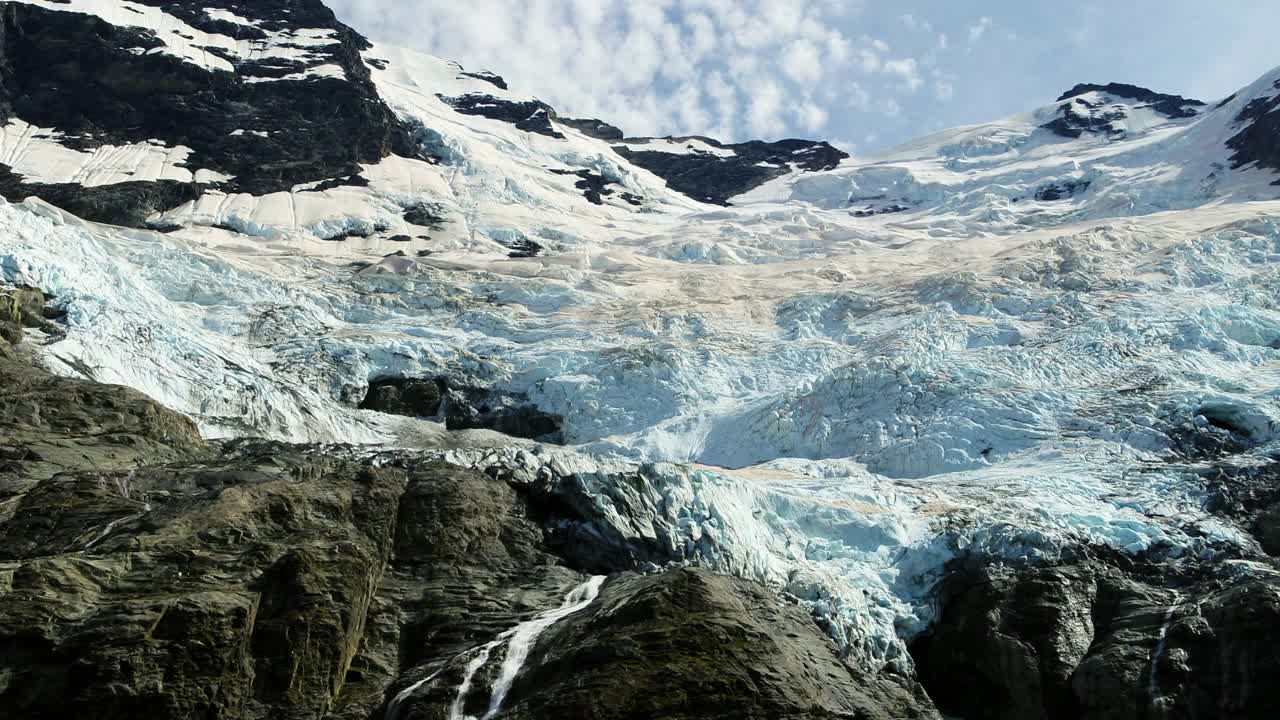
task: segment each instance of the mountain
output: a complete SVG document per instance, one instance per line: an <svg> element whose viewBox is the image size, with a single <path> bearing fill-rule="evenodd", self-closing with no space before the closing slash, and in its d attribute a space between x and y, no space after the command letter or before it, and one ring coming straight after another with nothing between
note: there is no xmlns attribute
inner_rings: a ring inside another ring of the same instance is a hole
<svg viewBox="0 0 1280 720"><path fill-rule="evenodd" d="M1080 84L1024 115L939 133L867 158L811 140L729 143L703 137L634 138L606 119L569 118L494 74L364 39L317 1L3 1L0 149L0 375L0 711L12 717L599 718L1108 718L1272 716L1280 611L1280 69L1222 101L1202 102L1120 83Z"/></svg>

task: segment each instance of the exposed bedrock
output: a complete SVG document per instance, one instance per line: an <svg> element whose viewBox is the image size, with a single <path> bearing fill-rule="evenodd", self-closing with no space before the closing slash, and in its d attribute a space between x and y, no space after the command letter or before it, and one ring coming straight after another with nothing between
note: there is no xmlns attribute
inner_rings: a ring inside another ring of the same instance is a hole
<svg viewBox="0 0 1280 720"><path fill-rule="evenodd" d="M1252 165L1274 171L1280 171L1280 92L1266 97L1260 97L1252 101L1241 111L1236 119L1240 131L1225 143L1233 152L1231 159L1232 166L1238 168ZM1280 91L1280 80L1272 88Z"/></svg>
<svg viewBox="0 0 1280 720"><path fill-rule="evenodd" d="M694 152L685 154L637 149L650 139L644 138L630 139L628 145L614 145L614 150L632 163L664 179L669 188L699 201L727 206L731 198L750 191L769 181L798 169L813 171L832 170L850 156L825 142L791 139L768 143L756 141L727 145L706 137L666 138L669 142L697 141L725 153Z"/></svg>
<svg viewBox="0 0 1280 720"><path fill-rule="evenodd" d="M606 585L598 602L588 611L572 616L548 630L532 655L530 670L514 685L504 717L523 720L559 716L610 719L670 718L709 719L765 718L802 720L825 718L938 718L926 697L911 681L888 675L869 678L844 662L829 641L820 634L808 612L796 605L779 603L776 595L754 584L692 568L646 577L626 576Z"/></svg>
<svg viewBox="0 0 1280 720"><path fill-rule="evenodd" d="M556 443L561 441L562 417L542 411L530 403L525 395L450 383L446 377L433 378L385 378L371 381L365 397L359 404L359 408L403 416L442 419L450 430L488 429L510 436Z"/></svg>
<svg viewBox="0 0 1280 720"><path fill-rule="evenodd" d="M954 574L942 589L942 617L936 628L913 647L922 681L942 710L969 719L1016 719L1258 718L1272 718L1280 693L1273 679L1280 676L1280 660L1272 650L1280 638L1280 573L1273 567L1231 561L1178 583L1147 582L1098 562L1028 570L986 568Z"/></svg>
<svg viewBox="0 0 1280 720"><path fill-rule="evenodd" d="M442 389L438 381L427 379L405 378L401 379L387 379L372 381L365 397L358 407L384 413L412 417L433 417L439 413L442 400Z"/></svg>
<svg viewBox="0 0 1280 720"><path fill-rule="evenodd" d="M187 168L212 170L232 179L218 183L223 190L261 194L290 189L293 185L360 173L360 163L374 163L392 152L411 157L417 153L411 134L379 96L360 54L369 43L342 23L319 1L246 3L210 2L150 3L206 32L254 41L266 31L304 28L332 32L333 44L312 48L305 61L272 58L247 60L212 49L207 51L234 66L234 72L203 67L160 52L138 52L165 45L147 30L114 25L94 16L20 3L5 3L0 11L0 121L15 119L58 132L62 144L81 151L155 140L168 147L190 147ZM173 181L135 182L92 188L25 181L4 169L0 192L14 202L34 194L88 219L137 226L150 214L193 200L206 185ZM208 9L228 9L247 17L252 26L214 20ZM305 77L307 70L324 65L340 68L343 77ZM265 128L271 132L245 132Z"/></svg>

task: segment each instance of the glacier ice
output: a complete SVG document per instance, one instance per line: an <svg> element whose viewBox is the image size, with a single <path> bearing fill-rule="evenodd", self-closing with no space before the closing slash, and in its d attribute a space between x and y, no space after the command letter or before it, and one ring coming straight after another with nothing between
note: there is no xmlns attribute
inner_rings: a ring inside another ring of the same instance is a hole
<svg viewBox="0 0 1280 720"><path fill-rule="evenodd" d="M630 167L608 145L565 128L566 141L526 135L503 123L454 114L434 93L467 84L448 63L377 47L387 66L373 73L390 106L420 125L440 164L392 157L363 170L369 185L249 196L212 193L156 219L185 226L168 235L87 224L37 201L0 205L0 277L45 289L67 313L62 336L47 338L40 357L56 372L133 386L195 419L210 438L249 435L432 451L543 491L570 494L584 513L583 533L647 551L654 562L699 563L767 583L806 604L847 651L872 665L910 670L906 644L932 617L931 587L950 560L976 556L1013 564L1050 558L1082 545L1177 559L1251 547L1254 542L1207 512L1203 463L1178 445L1187 430L1229 437L1242 447L1240 462L1280 450L1280 205L1261 171L1219 172L1221 138L1247 94L1194 120L1135 125L1124 139L1046 140L1032 116L947 133L827 172L788 176L718 209L673 194L652 174ZM461 384L526 395L540 410L563 417L565 449L357 409L370 380L389 376L446 377ZM547 171L592 169L645 199L645 207L588 203L569 176ZM420 201L441 208L445 228L428 233L403 219L403 210ZM1084 194L1051 202L1034 200L1036 187L1082 178L1092 183ZM850 214L850 199L903 204L904 212L862 218ZM547 246L538 258L509 258L502 244L525 239ZM354 230L370 237L324 241ZM415 235L407 245L383 235Z"/></svg>

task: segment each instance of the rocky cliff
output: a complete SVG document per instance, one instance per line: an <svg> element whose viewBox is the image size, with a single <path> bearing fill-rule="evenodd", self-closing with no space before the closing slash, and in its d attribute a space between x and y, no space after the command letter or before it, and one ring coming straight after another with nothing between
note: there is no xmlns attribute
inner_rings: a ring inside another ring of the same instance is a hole
<svg viewBox="0 0 1280 720"><path fill-rule="evenodd" d="M55 377L33 365L21 341L23 326L46 326L41 293L16 287L3 292L0 416L0 715L35 720L79 715L106 718L445 718L456 701L471 715L483 715L508 647L497 646L468 693L459 688L476 650L550 608L585 578L557 548L547 517L571 512L495 477L448 464L374 455L355 462L349 450L250 441L206 444L189 421L127 388ZM500 717L699 718L937 718L922 690L904 678L872 678L846 662L806 611L760 586L690 567L641 577L623 562L584 611L546 629L505 699Z"/></svg>

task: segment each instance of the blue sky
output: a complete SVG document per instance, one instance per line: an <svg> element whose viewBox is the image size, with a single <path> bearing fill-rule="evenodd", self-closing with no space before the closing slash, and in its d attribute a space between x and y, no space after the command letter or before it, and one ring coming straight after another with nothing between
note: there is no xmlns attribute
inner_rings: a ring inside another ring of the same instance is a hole
<svg viewBox="0 0 1280 720"><path fill-rule="evenodd" d="M457 60L469 69L489 69L506 77L513 89L539 96L565 114L605 118L635 135L704 134L729 140L805 137L827 139L853 152L869 152L945 127L994 119L1044 105L1078 82L1129 82L1205 100L1223 98L1280 63L1273 36L1280 25L1280 3L1273 0L1079 0L1075 2L927 0L906 3L847 0L367 0L331 0L337 15L371 38Z"/></svg>

